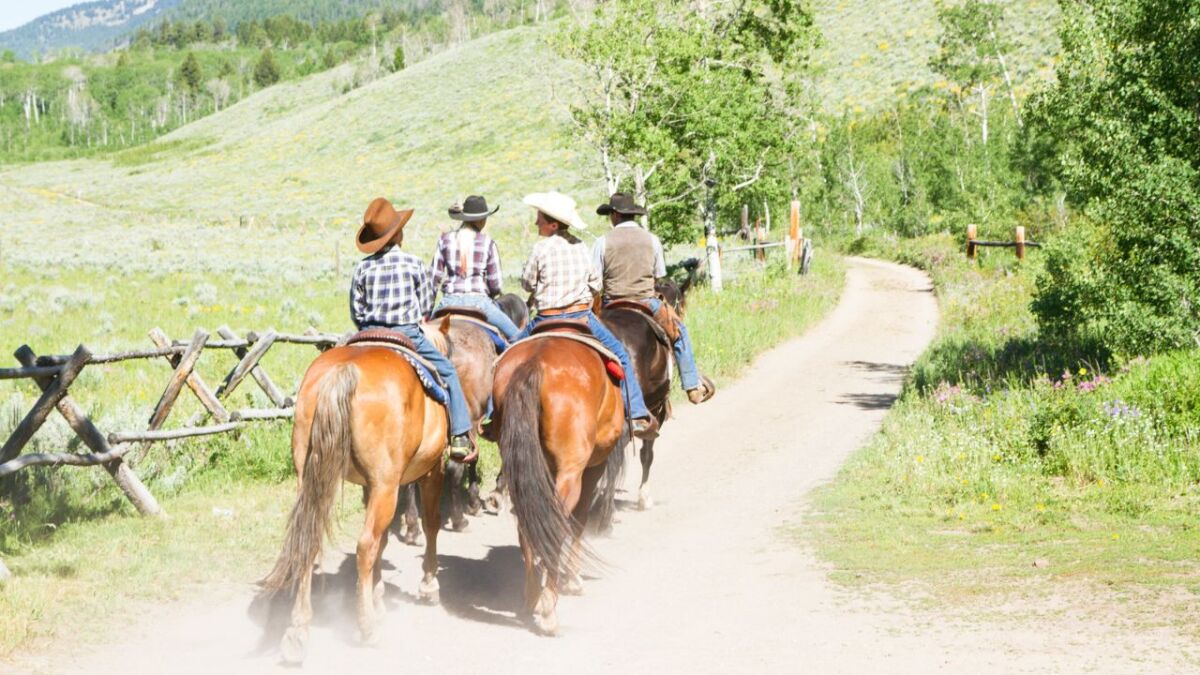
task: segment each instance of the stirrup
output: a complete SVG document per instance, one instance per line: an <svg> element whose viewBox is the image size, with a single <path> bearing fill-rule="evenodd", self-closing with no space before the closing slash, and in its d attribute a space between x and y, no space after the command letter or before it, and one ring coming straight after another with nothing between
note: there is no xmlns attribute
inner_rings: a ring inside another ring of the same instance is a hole
<svg viewBox="0 0 1200 675"><path fill-rule="evenodd" d="M699 386L687 391L688 399L692 404L699 404L707 401L715 395L716 388L711 379L705 376L701 376L701 381ZM698 397L693 397L693 392L699 391Z"/></svg>

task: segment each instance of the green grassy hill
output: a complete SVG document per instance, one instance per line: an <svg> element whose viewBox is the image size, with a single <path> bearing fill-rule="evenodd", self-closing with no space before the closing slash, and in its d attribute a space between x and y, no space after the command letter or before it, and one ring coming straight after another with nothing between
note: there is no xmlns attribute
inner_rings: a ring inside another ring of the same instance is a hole
<svg viewBox="0 0 1200 675"><path fill-rule="evenodd" d="M418 209L410 246L428 246L440 225L448 225L444 208L468 193L481 192L503 207L496 219L497 231L530 219L519 197L533 190L560 189L589 202L601 198L600 182L587 179L590 157L569 139L565 106L553 100L550 82L568 76L571 70L548 53L536 29L515 29L468 43L345 94L355 76L352 65L265 90L224 111L187 126L151 144L101 159L36 164L0 170L0 247L8 260L36 264L120 264L147 269L243 268L270 257L331 266L334 242L349 256L354 228L367 202L381 194ZM42 238L47 228L70 232L86 245L83 251L27 245Z"/></svg>
<svg viewBox="0 0 1200 675"><path fill-rule="evenodd" d="M818 69L816 89L824 107L830 111L855 113L889 104L908 87L934 84L940 79L928 68L928 60L936 53L939 30L936 13L937 0L880 0L874 3L855 0L813 0L816 22L824 37L824 43L815 55L814 62ZM1058 8L1056 0L998 0L1005 8L1006 25L1000 29L1017 45L1013 51L1012 74L1019 96L1029 92L1029 84L1051 75L1052 59L1058 48L1056 31Z"/></svg>

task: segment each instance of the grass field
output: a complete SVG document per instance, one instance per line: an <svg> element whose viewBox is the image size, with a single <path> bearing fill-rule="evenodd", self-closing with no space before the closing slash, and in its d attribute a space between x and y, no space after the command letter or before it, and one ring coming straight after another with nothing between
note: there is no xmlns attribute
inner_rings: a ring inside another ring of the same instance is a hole
<svg viewBox="0 0 1200 675"><path fill-rule="evenodd" d="M916 365L900 404L887 416L882 433L848 462L834 483L818 491L808 533L796 532L833 563L833 577L850 584L878 584L939 605L971 609L1017 607L1024 611L1047 610L1069 595L1074 611L1095 611L1108 620L1153 626L1175 626L1195 635L1200 579L1200 567L1195 558L1200 486L1200 351L1194 350L1119 363L1082 362L1040 346L1028 305L1038 264L1036 254L1023 269L1006 252L984 253L980 266L968 265L954 241L941 237L900 244L892 255L932 270L944 313L938 339Z"/></svg>

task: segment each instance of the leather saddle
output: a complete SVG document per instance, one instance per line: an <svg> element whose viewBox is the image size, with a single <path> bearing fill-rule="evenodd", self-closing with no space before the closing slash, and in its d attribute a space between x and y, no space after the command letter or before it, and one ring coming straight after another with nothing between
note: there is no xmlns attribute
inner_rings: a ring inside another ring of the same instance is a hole
<svg viewBox="0 0 1200 675"><path fill-rule="evenodd" d="M679 336L673 312L664 301L656 314L643 302L632 300L615 300L606 304L604 310L610 310L623 309L637 312L646 319L657 340L670 349L673 343Z"/></svg>
<svg viewBox="0 0 1200 675"><path fill-rule="evenodd" d="M407 336L400 332L384 328L372 328L360 331L346 338L342 345L347 346L365 342L376 343L384 343L397 346L415 353L416 347Z"/></svg>
<svg viewBox="0 0 1200 675"><path fill-rule="evenodd" d="M437 319L448 315L453 316L462 316L482 321L486 323L487 319L486 315L483 311L473 307L463 306L446 306L440 308L433 313L432 318Z"/></svg>
<svg viewBox="0 0 1200 675"><path fill-rule="evenodd" d="M578 334L591 337L592 335L591 331L586 321L573 319L549 319L536 325L530 334L535 335L553 332L565 332Z"/></svg>

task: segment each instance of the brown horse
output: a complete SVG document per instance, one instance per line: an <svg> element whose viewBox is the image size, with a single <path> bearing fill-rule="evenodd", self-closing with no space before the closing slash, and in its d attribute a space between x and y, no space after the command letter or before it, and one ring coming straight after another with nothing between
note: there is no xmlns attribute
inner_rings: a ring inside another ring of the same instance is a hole
<svg viewBox="0 0 1200 675"><path fill-rule="evenodd" d="M525 600L537 630L550 635L557 631L556 603L560 589L571 593L586 552L581 539L596 486L626 424L622 391L607 373L603 358L592 348L568 338L549 337L516 343L497 364L493 389L496 410L488 436L497 438L526 566Z"/></svg>
<svg viewBox="0 0 1200 675"><path fill-rule="evenodd" d="M472 422L479 422L486 413L487 401L492 392L493 370L496 354L494 343L481 327L469 320L447 316L434 321L438 331L447 334L451 344L451 360L458 374ZM446 465L446 478L445 493L449 498L449 518L451 527L456 531L465 530L468 524L466 514L477 515L482 505L479 494L481 482L477 457L466 462L448 461ZM415 484L402 488L400 496L401 509L404 514L404 528L398 528L397 534L406 544L417 544L418 496ZM499 296L496 301L507 316L521 329L528 320L528 310L524 301L512 293Z"/></svg>
<svg viewBox="0 0 1200 675"><path fill-rule="evenodd" d="M672 348L659 339L652 325L653 320L650 316L635 309L616 306L604 309L600 315L601 320L624 345L637 372L647 407L659 421L660 425L665 424L670 412L669 398L671 381L672 359ZM637 508L644 510L654 505L647 486L654 455L655 439L641 440L640 455L642 471ZM613 513L611 497L607 494L597 502L596 516L598 520L597 529L603 532L611 529ZM605 479L605 492L614 490L619 479L621 463L613 462L612 467L617 471L617 475L607 475Z"/></svg>
<svg viewBox="0 0 1200 675"><path fill-rule="evenodd" d="M425 601L438 602L436 538L440 524L438 507L443 479L442 458L447 442L447 413L443 407L427 395L410 363L387 347L350 345L327 350L311 364L302 381L295 406L292 447L300 494L290 515L282 550L272 571L261 582L263 593L269 596L285 589L296 593L290 627L280 642L284 660L296 663L303 661L312 613L311 594L313 567L319 560L324 538L330 534L332 505L343 479L362 486L366 513L357 548L357 618L363 641L374 642L377 614L383 610L383 590L380 565L400 486L420 480L423 503L426 546L419 596ZM444 336L426 331L444 353L448 348Z"/></svg>

